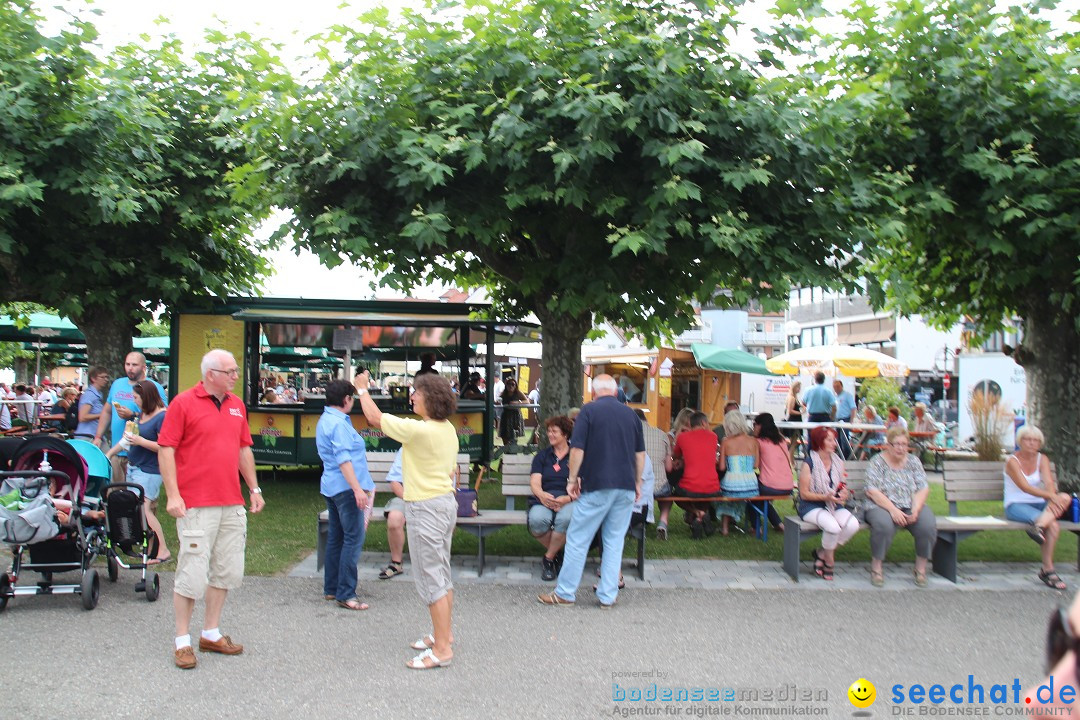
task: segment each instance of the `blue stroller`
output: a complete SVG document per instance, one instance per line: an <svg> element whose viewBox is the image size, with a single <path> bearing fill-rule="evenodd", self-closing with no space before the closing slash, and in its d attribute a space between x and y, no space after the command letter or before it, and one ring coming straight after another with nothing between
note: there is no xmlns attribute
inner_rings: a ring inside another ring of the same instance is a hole
<svg viewBox="0 0 1080 720"><path fill-rule="evenodd" d="M77 450L86 463L88 480L91 488L88 492L102 498L106 519L101 532L95 536L98 554L106 556L108 577L111 582L118 581L120 569L141 571L141 577L134 587L135 592L143 592L149 602L157 601L160 589L160 579L156 571L147 576L149 560L157 555L156 537L146 524L144 512L144 491L140 486L127 483L111 483L111 466L107 457L97 446L87 440L69 439L68 443ZM125 561L125 556L136 561Z"/></svg>

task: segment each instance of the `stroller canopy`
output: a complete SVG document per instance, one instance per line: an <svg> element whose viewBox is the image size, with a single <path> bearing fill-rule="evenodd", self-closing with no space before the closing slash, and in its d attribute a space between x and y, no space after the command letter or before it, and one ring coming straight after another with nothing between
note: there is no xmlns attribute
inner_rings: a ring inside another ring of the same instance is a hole
<svg viewBox="0 0 1080 720"><path fill-rule="evenodd" d="M55 496L68 499L75 503L82 503L88 478L87 466L80 454L74 448L61 438L50 436L35 436L26 439L14 453L12 459L12 470L27 471L38 470L47 453L49 464L53 470L65 473L69 479L68 487L57 487Z"/></svg>

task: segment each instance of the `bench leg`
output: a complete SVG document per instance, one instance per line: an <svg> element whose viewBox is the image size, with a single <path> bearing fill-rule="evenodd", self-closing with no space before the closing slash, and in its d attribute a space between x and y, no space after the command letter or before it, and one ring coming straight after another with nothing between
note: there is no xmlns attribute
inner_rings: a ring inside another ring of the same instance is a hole
<svg viewBox="0 0 1080 720"><path fill-rule="evenodd" d="M317 533L317 570L322 570L324 565L327 541L328 537L328 523L319 519Z"/></svg>
<svg viewBox="0 0 1080 720"><path fill-rule="evenodd" d="M485 544L485 538L482 529L478 536L478 561L479 565L478 570L478 577L483 575L485 564L486 553Z"/></svg>
<svg viewBox="0 0 1080 720"><path fill-rule="evenodd" d="M637 543L637 555L638 571L637 573L639 580L645 580L645 571L644 567L645 557L645 538L648 525L644 524L641 527L641 535Z"/></svg>
<svg viewBox="0 0 1080 720"><path fill-rule="evenodd" d="M783 565L785 571L795 582L799 582L800 564L799 556L801 540L801 526L789 518L785 518L784 546L783 551Z"/></svg>
<svg viewBox="0 0 1080 720"><path fill-rule="evenodd" d="M939 532L936 544L933 549L932 566L935 573L944 577L955 583L957 578L958 548L959 537L954 532Z"/></svg>

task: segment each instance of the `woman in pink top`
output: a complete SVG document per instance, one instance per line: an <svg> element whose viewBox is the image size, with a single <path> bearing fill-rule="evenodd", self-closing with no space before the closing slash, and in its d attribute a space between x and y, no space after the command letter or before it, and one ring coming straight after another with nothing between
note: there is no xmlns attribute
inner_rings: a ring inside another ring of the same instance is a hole
<svg viewBox="0 0 1080 720"><path fill-rule="evenodd" d="M773 416L769 413L761 413L754 419L754 433L757 438L759 447L759 475L758 488L761 495L790 495L793 490L793 468L788 448L789 442L780 432L775 423ZM774 505L770 503L768 507L769 522L775 530L783 532L783 526ZM751 522L755 527L761 516L758 512L750 512Z"/></svg>

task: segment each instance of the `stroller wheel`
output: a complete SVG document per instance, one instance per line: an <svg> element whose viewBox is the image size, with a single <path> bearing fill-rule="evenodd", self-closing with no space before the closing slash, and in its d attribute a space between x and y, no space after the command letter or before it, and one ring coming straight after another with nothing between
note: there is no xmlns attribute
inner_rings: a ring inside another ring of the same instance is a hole
<svg viewBox="0 0 1080 720"><path fill-rule="evenodd" d="M107 565L108 579L112 582L116 582L119 575L119 564L116 558L111 555L109 555L107 559Z"/></svg>
<svg viewBox="0 0 1080 720"><path fill-rule="evenodd" d="M158 599L160 590L160 582L158 573L153 573L151 579L146 584L145 593L146 599L150 602L154 602Z"/></svg>
<svg viewBox="0 0 1080 720"><path fill-rule="evenodd" d="M6 608L11 590L11 585L9 576L5 573L0 573L0 612Z"/></svg>
<svg viewBox="0 0 1080 720"><path fill-rule="evenodd" d="M87 610L92 610L96 607L99 598L100 584L99 575L96 569L90 569L83 574L80 590L83 608Z"/></svg>

